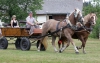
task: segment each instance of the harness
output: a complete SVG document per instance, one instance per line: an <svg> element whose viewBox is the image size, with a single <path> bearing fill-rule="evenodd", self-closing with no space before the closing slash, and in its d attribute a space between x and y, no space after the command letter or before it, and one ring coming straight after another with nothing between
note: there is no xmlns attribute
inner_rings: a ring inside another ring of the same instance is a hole
<svg viewBox="0 0 100 63"><path fill-rule="evenodd" d="M72 28L68 23L66 26L59 28L58 27L60 23L59 21L56 28L56 31L50 33L42 36L38 36L35 38L39 38L37 39L50 35L52 35L60 31L62 32L65 28L69 28L73 30L73 28L76 28L73 24ZM91 24L90 28L85 27L87 32L91 33L90 32L94 29L93 28ZM82 28L81 30L83 30Z"/></svg>
<svg viewBox="0 0 100 63"><path fill-rule="evenodd" d="M55 34L55 33L59 36L57 33L58 32L60 31L61 33L60 32L60 38L61 36L62 31L66 28L69 28L73 30L77 30L76 25L72 25L71 27L68 23L66 26L60 28L58 27L60 23L61 22L58 22L56 27L56 31L50 33L42 36L38 36L37 38L41 38L46 36ZM90 28L85 27L85 26L81 20L82 19L82 15L78 20L77 22L79 22L83 25L83 29L80 30L86 29L86 31L91 32L93 28L92 29L92 25L91 24Z"/></svg>
<svg viewBox="0 0 100 63"><path fill-rule="evenodd" d="M59 29L58 29L55 31L48 34L42 36L38 36L37 38L41 38L49 35L52 35L60 31L62 30L60 29L65 30L63 29L70 27L67 25L63 27Z"/></svg>
<svg viewBox="0 0 100 63"><path fill-rule="evenodd" d="M63 29L62 28L64 27L60 27L60 32L59 30L60 34L60 39L61 37L61 36ZM60 21L59 23L58 21L56 28L57 31L59 28ZM59 36L58 33L57 34L56 32L57 36Z"/></svg>
<svg viewBox="0 0 100 63"><path fill-rule="evenodd" d="M90 23L90 28L86 27L85 27L88 32L91 32L93 29L93 25L92 27L91 22L87 22Z"/></svg>

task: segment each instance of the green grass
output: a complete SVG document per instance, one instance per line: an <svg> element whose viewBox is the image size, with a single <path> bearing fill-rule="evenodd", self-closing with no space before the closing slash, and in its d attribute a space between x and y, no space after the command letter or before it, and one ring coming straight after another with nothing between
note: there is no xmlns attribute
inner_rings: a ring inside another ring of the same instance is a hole
<svg viewBox="0 0 100 63"><path fill-rule="evenodd" d="M52 40L48 40L48 47L46 51L38 52L36 46L32 46L30 51L26 51L16 50L15 46L13 45L9 45L8 48L9 49L3 50L1 48L0 53L0 63L100 63L100 40L96 39L88 39L86 46L86 50L87 54L83 54L82 51L82 49L78 51L80 51L80 54L75 54L75 52L73 47L70 43L70 46L62 53L58 53L54 52L53 48L50 41ZM81 43L79 40L74 40L77 46L78 44L78 46L82 44ZM56 43L57 45L57 42Z"/></svg>

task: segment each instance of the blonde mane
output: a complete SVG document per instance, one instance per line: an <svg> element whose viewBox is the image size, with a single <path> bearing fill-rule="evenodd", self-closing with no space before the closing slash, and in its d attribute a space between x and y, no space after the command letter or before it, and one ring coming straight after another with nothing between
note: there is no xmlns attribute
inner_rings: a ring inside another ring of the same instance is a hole
<svg viewBox="0 0 100 63"><path fill-rule="evenodd" d="M82 12L77 8L76 7L77 12L76 13ZM72 15L73 12L75 12L75 10L73 11L69 14L69 16Z"/></svg>

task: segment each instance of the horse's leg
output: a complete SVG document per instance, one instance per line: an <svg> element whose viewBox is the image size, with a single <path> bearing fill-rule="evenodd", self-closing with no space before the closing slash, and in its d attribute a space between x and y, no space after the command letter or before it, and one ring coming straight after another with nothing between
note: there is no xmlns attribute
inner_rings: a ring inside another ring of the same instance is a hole
<svg viewBox="0 0 100 63"><path fill-rule="evenodd" d="M70 42L71 42L74 47L76 53L79 53L78 49L77 49L75 44L72 39L70 34L68 33L64 35L66 36L66 37L69 41ZM59 51L62 52L67 46L67 45L63 47L62 50Z"/></svg>
<svg viewBox="0 0 100 63"><path fill-rule="evenodd" d="M75 53L79 53L79 52L75 44L71 38L71 41L70 41L74 47L75 51Z"/></svg>
<svg viewBox="0 0 100 63"><path fill-rule="evenodd" d="M63 40L62 38L62 46L63 48L65 43L67 47L70 45L70 41L68 39L64 38Z"/></svg>
<svg viewBox="0 0 100 63"><path fill-rule="evenodd" d="M59 45L59 51L62 50L60 49L64 47L64 42L65 41L61 40L61 43L57 44Z"/></svg>
<svg viewBox="0 0 100 63"><path fill-rule="evenodd" d="M52 45L54 48L55 52L57 52L58 51L55 45L55 43L56 37L54 36L52 36Z"/></svg>
<svg viewBox="0 0 100 63"><path fill-rule="evenodd" d="M66 40L67 46L67 48L70 44L70 41L68 40Z"/></svg>
<svg viewBox="0 0 100 63"><path fill-rule="evenodd" d="M47 36L43 37L42 37L39 43L38 50L39 52L40 50L41 44L45 38ZM45 30L42 34L42 36L46 35L47 33Z"/></svg>
<svg viewBox="0 0 100 63"><path fill-rule="evenodd" d="M85 47L86 42L88 38L86 38L84 39L83 48L83 53L86 54Z"/></svg>
<svg viewBox="0 0 100 63"><path fill-rule="evenodd" d="M64 45L65 41L62 41L62 47L64 47Z"/></svg>
<svg viewBox="0 0 100 63"><path fill-rule="evenodd" d="M40 50L41 44L44 38L44 36L40 41L39 43L38 50L39 52Z"/></svg>
<svg viewBox="0 0 100 63"><path fill-rule="evenodd" d="M76 48L81 49L83 46L83 53L86 54L85 50L85 46L87 38L85 38L82 36L79 38L82 43L83 44L79 47Z"/></svg>
<svg viewBox="0 0 100 63"><path fill-rule="evenodd" d="M63 38L61 37L58 42L59 51L62 47L64 47L65 40L61 39Z"/></svg>
<svg viewBox="0 0 100 63"><path fill-rule="evenodd" d="M48 26L51 24L46 25L48 24L44 24L42 30L42 34L41 35L43 36L47 34L51 27L52 26ZM40 50L41 44L45 38L46 37L42 37L39 44L38 49L39 52Z"/></svg>
<svg viewBox="0 0 100 63"><path fill-rule="evenodd" d="M62 46L63 48L65 43L66 47L67 47L70 45L70 41L68 40L66 40L62 42Z"/></svg>
<svg viewBox="0 0 100 63"><path fill-rule="evenodd" d="M62 48L60 48L59 52L61 53L63 51L70 45L70 42L66 40L67 41L62 41Z"/></svg>

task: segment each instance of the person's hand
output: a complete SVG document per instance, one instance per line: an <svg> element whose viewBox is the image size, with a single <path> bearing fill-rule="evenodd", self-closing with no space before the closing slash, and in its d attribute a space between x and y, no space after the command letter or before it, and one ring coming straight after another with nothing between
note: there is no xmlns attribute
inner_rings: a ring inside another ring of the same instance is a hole
<svg viewBox="0 0 100 63"><path fill-rule="evenodd" d="M19 26L14 26L15 28L19 28Z"/></svg>

